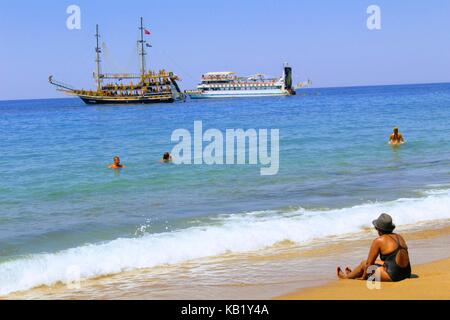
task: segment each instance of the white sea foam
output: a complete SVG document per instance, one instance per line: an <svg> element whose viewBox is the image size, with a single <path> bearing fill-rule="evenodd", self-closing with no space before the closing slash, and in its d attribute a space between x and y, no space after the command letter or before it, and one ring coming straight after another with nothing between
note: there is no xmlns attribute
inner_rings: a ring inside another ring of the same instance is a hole
<svg viewBox="0 0 450 320"><path fill-rule="evenodd" d="M172 232L156 234L148 234L138 238L117 239L106 243L87 245L54 253L34 255L0 264L0 296L13 292L25 290L41 285L50 285L60 282L72 282L78 273L73 271L75 267L83 279L136 269L168 264L173 264L204 257L215 256L230 252L244 252L262 249L284 240L290 240L297 243L303 243L316 239L332 236L340 236L358 231L371 226L371 221L382 212L387 212L393 215L395 222L398 226L415 224L422 221L446 219L450 218L450 190L434 191L422 198L404 199L389 202L365 204L348 208L318 211L299 210L295 212L291 211L285 214L278 212L256 213L222 216L212 225L197 226Z"/></svg>

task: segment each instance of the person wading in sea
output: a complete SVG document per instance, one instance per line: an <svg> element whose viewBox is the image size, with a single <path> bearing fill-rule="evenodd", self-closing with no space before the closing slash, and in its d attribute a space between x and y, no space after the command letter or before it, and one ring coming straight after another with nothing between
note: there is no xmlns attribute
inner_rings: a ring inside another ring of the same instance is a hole
<svg viewBox="0 0 450 320"><path fill-rule="evenodd" d="M398 132L400 131L399 130L396 126L393 130L393 134L390 135L389 142L390 144L395 145L403 144L405 142L402 134Z"/></svg>
<svg viewBox="0 0 450 320"><path fill-rule="evenodd" d="M171 163L172 161L172 157L170 153L169 152L165 152L160 162L163 163Z"/></svg>
<svg viewBox="0 0 450 320"><path fill-rule="evenodd" d="M117 156L116 155L113 159L113 163L108 166L109 169L120 169L125 168L125 165L122 165L120 161L120 158Z"/></svg>

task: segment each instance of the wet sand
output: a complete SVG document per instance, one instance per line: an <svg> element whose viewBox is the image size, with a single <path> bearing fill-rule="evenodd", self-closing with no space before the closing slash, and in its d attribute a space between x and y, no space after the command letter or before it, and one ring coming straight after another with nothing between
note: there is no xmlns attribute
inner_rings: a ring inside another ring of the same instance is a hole
<svg viewBox="0 0 450 320"><path fill-rule="evenodd" d="M357 234L318 240L312 243L300 245L285 241L265 250L242 254L231 254L174 265L166 265L151 269L133 270L94 279L82 280L78 287L59 284L49 287L44 286L23 292L18 292L2 298L9 299L231 299L271 299L275 297L286 299L306 299L307 288L313 288L311 299L339 298L331 295L331 290L322 290L324 285L336 286L336 288L356 287L366 291L365 282L336 282L335 269L337 265L353 265L365 258L372 240L376 235L374 231L369 229ZM433 269L423 269L422 264L449 258L450 234L450 220L444 220L433 225L408 227L398 229L408 242L414 273L418 274L419 278L410 280L413 286L418 285L421 291L430 291L429 287L439 279L431 273ZM449 282L436 283L436 288L440 287L450 289ZM406 282L399 286L392 284L396 288L405 286ZM404 290L412 290L408 285Z"/></svg>

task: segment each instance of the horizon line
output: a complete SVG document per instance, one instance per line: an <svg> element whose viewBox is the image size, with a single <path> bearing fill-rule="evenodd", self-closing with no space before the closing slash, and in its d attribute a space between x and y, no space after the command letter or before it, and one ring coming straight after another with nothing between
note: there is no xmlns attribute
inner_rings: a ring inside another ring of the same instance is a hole
<svg viewBox="0 0 450 320"><path fill-rule="evenodd" d="M398 86L403 86L426 85L449 84L450 84L450 81L443 82L436 82L414 83L409 83L387 84L379 84L357 85L331 86L312 87L300 88L295 91L309 89L339 89L352 88L375 87ZM46 100L78 99L78 97L50 97L48 98L28 98L6 99L4 100L0 99L0 102L19 101L23 101Z"/></svg>

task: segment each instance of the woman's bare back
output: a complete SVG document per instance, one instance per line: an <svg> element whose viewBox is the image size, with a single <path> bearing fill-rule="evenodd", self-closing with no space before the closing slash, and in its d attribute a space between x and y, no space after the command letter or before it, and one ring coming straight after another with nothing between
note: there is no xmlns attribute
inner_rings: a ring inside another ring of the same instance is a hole
<svg viewBox="0 0 450 320"><path fill-rule="evenodd" d="M392 253L398 249L399 243L401 247L398 251L396 258L396 262L398 266L402 267L406 267L409 263L409 255L407 250L408 248L406 242L403 237L397 234L385 234L380 237L382 240L380 247L381 254L388 255Z"/></svg>

